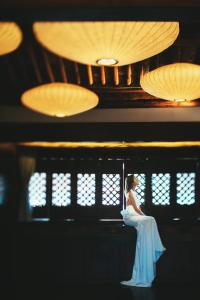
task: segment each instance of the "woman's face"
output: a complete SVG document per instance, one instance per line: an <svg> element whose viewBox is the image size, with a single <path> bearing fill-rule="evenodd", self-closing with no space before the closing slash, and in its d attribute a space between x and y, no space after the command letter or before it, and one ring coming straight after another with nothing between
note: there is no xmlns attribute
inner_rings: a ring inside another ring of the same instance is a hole
<svg viewBox="0 0 200 300"><path fill-rule="evenodd" d="M133 186L135 186L139 185L139 181L135 176L133 179Z"/></svg>

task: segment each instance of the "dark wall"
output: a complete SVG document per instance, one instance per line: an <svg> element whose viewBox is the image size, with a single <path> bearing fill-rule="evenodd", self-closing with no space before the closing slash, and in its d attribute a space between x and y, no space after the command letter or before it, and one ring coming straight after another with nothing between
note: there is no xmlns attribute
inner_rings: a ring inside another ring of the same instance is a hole
<svg viewBox="0 0 200 300"><path fill-rule="evenodd" d="M1 186L1 194L0 217L0 277L1 287L5 286L11 283L13 279L13 262L12 258L13 254L13 243L14 231L17 218L18 189L17 180L17 164L16 155L14 147L7 146L3 148L0 144L0 174L4 179L5 185L3 189Z"/></svg>

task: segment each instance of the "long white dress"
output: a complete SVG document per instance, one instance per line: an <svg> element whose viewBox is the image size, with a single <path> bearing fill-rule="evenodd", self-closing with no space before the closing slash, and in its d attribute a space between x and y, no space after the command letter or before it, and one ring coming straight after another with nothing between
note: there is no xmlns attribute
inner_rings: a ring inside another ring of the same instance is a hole
<svg viewBox="0 0 200 300"><path fill-rule="evenodd" d="M132 278L127 281L122 281L121 284L132 286L147 287L151 287L153 281L156 275L156 263L159 258L162 254L164 250L166 250L161 241L155 219L151 216L141 215L136 212L132 205L128 205L125 209L120 212L123 217L124 223L127 225L135 227L137 231L137 236L135 256L132 274ZM131 190L133 196L138 207L140 206L140 202L136 196L135 191Z"/></svg>

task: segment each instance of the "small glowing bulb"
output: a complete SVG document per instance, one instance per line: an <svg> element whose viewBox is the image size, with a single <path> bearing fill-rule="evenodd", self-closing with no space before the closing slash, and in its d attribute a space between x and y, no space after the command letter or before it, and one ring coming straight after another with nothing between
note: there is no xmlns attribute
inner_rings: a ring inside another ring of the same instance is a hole
<svg viewBox="0 0 200 300"><path fill-rule="evenodd" d="M66 115L62 113L58 113L54 115L57 117L65 117Z"/></svg>
<svg viewBox="0 0 200 300"><path fill-rule="evenodd" d="M98 63L96 64L108 66L111 65L115 65L119 62L115 59L111 58L100 58L102 59L98 59L96 62Z"/></svg>
<svg viewBox="0 0 200 300"><path fill-rule="evenodd" d="M173 101L178 102L186 102L188 100L184 99L176 99Z"/></svg>

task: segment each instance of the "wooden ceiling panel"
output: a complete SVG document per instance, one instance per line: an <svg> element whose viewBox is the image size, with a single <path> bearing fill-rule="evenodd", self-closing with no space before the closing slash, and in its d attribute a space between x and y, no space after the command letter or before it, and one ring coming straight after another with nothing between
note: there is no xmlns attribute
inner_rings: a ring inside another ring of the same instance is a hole
<svg viewBox="0 0 200 300"><path fill-rule="evenodd" d="M14 52L8 55L0 57L0 68L1 88L0 105L12 105L16 106L20 105L20 96L25 90L38 85L58 81L72 83L84 86L98 93L100 100L98 108L149 107L159 107L178 106L171 102L158 99L144 92L141 88L139 82L140 75L142 71L147 71L166 64L181 61L200 64L200 35L197 28L199 28L200 22L187 22L181 24L181 32L178 39L170 48L155 56L144 61L129 65L120 67L97 67L76 63L57 56L42 48L34 38L31 27L31 23L21 25L24 33L24 39L22 45ZM196 100L189 103L182 103L181 106L200 106L200 101Z"/></svg>

